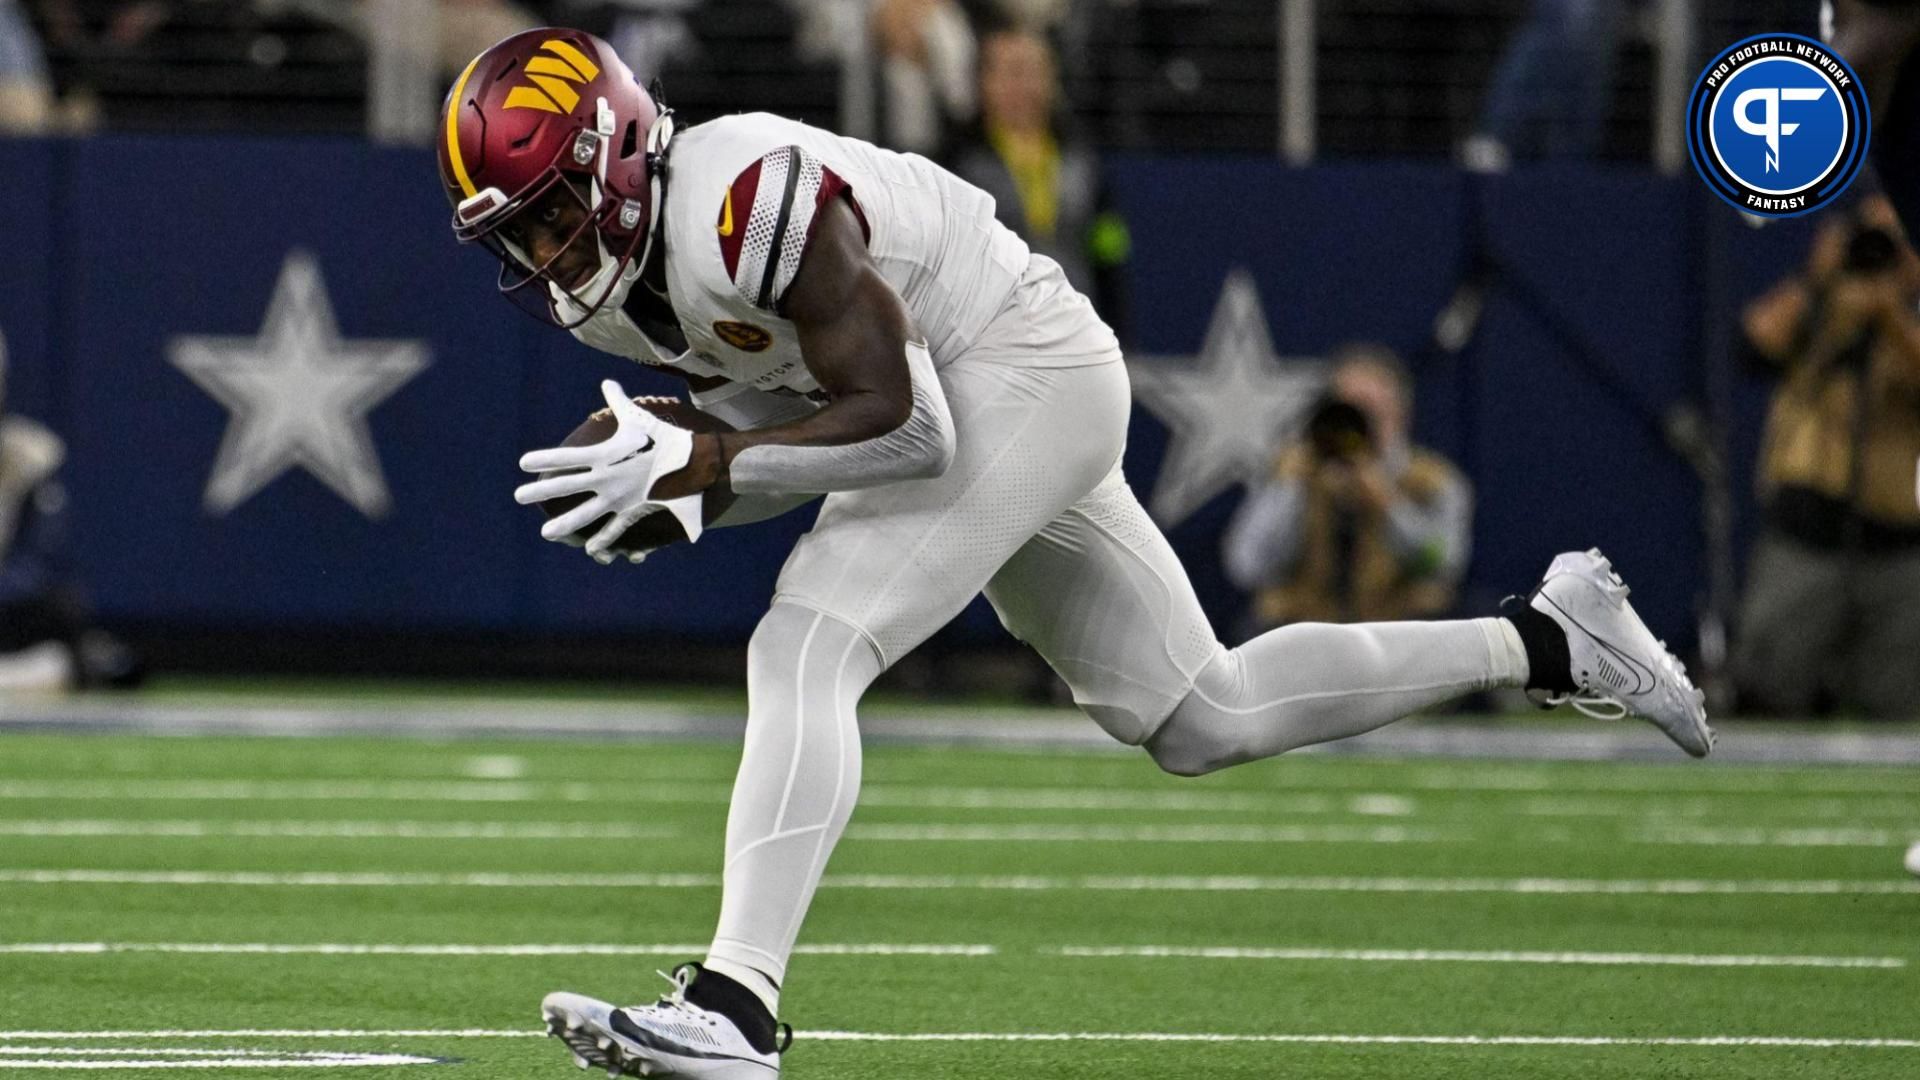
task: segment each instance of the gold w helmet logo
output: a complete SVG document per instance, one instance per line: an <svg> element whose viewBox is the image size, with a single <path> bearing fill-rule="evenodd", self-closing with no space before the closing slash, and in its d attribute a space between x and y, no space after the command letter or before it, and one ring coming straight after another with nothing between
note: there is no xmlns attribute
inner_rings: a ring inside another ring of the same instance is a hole
<svg viewBox="0 0 1920 1080"><path fill-rule="evenodd" d="M573 45L561 40L546 40L541 47L543 54L537 54L525 63L524 72L528 82L513 87L504 103L504 109L526 108L562 114L571 113L581 98L572 84L584 84L597 77L601 69L586 55Z"/></svg>

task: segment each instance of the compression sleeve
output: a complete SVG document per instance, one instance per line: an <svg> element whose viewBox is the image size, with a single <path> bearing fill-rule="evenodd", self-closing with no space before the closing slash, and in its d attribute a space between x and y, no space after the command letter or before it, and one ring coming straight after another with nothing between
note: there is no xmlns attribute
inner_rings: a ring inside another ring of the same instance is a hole
<svg viewBox="0 0 1920 1080"><path fill-rule="evenodd" d="M934 478L946 472L955 452L955 427L926 344L909 340L905 352L911 387L911 414L901 426L881 436L841 446L756 445L744 449L734 457L730 469L732 488L739 493L790 493L858 490L906 480Z"/></svg>

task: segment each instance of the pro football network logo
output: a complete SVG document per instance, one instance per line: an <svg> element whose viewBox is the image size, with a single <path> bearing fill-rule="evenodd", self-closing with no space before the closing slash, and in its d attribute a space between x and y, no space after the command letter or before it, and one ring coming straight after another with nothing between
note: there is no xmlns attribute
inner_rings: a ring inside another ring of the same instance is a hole
<svg viewBox="0 0 1920 1080"><path fill-rule="evenodd" d="M1695 86L1689 106L1689 150L1696 169L1718 196L1749 214L1789 218L1808 213L1832 201L1848 187L1866 159L1871 124L1865 92L1851 68L1822 42L1795 34L1768 34L1745 39L1724 50L1708 64Z"/></svg>

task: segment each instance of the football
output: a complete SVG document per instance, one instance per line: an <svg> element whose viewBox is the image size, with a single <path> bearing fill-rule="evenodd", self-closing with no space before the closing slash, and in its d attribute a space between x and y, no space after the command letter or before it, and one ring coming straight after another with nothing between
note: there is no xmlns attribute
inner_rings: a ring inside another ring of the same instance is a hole
<svg viewBox="0 0 1920 1080"><path fill-rule="evenodd" d="M647 516L628 529L614 544L613 550L620 553L651 550L686 540L686 535L678 520L668 513L655 513ZM713 433L733 430L730 425L677 398L643 395L632 400L661 420L696 433ZM603 408L591 415L565 438L561 446L572 447L595 444L612 436L618 426L611 411ZM734 494L727 488L713 488L704 493L703 520L711 524L734 500ZM550 520L588 499L585 493L548 499L538 505ZM582 544L600 529L608 518L603 517L573 535Z"/></svg>

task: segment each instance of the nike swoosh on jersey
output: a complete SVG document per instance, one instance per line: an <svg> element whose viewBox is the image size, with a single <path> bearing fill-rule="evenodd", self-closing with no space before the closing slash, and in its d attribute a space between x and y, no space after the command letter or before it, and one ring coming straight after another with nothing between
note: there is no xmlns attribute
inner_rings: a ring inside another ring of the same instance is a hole
<svg viewBox="0 0 1920 1080"><path fill-rule="evenodd" d="M732 192L730 187L726 192L724 197L722 218L717 227L718 234L723 237L729 237L733 234L734 222L732 211Z"/></svg>

